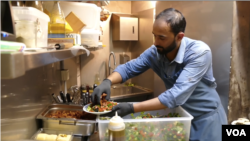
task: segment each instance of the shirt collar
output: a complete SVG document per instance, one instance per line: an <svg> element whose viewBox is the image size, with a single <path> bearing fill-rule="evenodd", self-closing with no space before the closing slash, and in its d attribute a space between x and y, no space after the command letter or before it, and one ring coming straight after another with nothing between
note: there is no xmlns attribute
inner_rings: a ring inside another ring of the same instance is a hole
<svg viewBox="0 0 250 141"><path fill-rule="evenodd" d="M174 60L172 60L180 64L183 63L184 55L186 47L186 44L184 38L186 37L184 37L181 42L178 52Z"/></svg>
<svg viewBox="0 0 250 141"><path fill-rule="evenodd" d="M176 62L180 64L183 63L184 55L186 47L186 44L184 40L185 37L184 37L181 42L181 44L179 48L178 52L175 58L171 63L175 61ZM157 57L159 61L165 61L163 62L167 61L168 63L168 59L164 56L166 55L160 55L157 51Z"/></svg>

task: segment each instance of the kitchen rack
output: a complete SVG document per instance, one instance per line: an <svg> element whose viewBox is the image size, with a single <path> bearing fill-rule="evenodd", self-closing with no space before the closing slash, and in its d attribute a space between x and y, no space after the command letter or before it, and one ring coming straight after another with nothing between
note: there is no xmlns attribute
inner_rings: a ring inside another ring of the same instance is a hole
<svg viewBox="0 0 250 141"><path fill-rule="evenodd" d="M37 52L20 52L14 51L16 52L10 51L11 52L1 51L1 79L11 79L16 78L25 74L26 71L40 67L46 65L60 61L62 61L66 59L86 54L86 51L83 49L65 49L61 50L56 50Z"/></svg>
<svg viewBox="0 0 250 141"><path fill-rule="evenodd" d="M25 52L24 55L25 67L26 71L32 69L39 67L56 62L64 60L70 58L85 54L86 52L85 50L79 49L66 49L62 50L57 50L42 52ZM75 52L75 54L71 53L74 52Z"/></svg>

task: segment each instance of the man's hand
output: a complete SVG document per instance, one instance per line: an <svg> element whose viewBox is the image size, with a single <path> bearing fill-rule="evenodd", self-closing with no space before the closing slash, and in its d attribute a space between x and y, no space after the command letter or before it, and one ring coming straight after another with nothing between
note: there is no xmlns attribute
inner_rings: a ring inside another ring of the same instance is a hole
<svg viewBox="0 0 250 141"><path fill-rule="evenodd" d="M110 98L110 94L111 82L109 79L104 79L102 83L94 89L94 90L91 96L91 100L93 105L100 105L100 102L101 96L104 92L105 93L107 94L106 99L107 100L111 99Z"/></svg>
<svg viewBox="0 0 250 141"><path fill-rule="evenodd" d="M115 112L117 112L118 116L122 117L132 113L134 113L134 109L133 104L127 103L121 103L117 105L112 108L112 112L111 112L107 114L102 115L102 116L106 116L111 117L115 115Z"/></svg>

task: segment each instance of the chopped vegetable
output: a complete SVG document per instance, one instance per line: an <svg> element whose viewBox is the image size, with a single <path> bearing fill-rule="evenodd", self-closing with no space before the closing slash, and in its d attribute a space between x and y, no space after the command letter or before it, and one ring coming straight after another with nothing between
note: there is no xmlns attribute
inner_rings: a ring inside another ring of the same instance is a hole
<svg viewBox="0 0 250 141"><path fill-rule="evenodd" d="M126 130L125 129L126 140L129 141L188 141L184 138L186 137L186 132L184 128L184 124L180 122L174 121L176 122L168 122L162 121L164 122L158 121L153 121L151 122L125 122ZM174 117L179 117L181 116L177 113L170 113L167 115L160 116L157 112L156 116L152 115L148 113L141 112L139 116L135 117L134 114L131 114L132 119L137 119L152 118L165 117L163 118ZM105 136L107 140L108 137L108 130L107 129Z"/></svg>
<svg viewBox="0 0 250 141"><path fill-rule="evenodd" d="M105 104L102 106L98 105L94 105L94 106L90 104L87 109L87 111L92 112L102 112L111 111L114 105L115 107L117 104L117 102L107 101L106 104Z"/></svg>
<svg viewBox="0 0 250 141"><path fill-rule="evenodd" d="M101 117L98 119L103 120L110 120L112 118L108 117Z"/></svg>
<svg viewBox="0 0 250 141"><path fill-rule="evenodd" d="M92 112L102 112L111 111L113 107L114 106L118 104L116 102L108 101L105 99L107 95L108 94L103 93L101 97L100 104L102 105L94 105L90 104L87 109L87 111Z"/></svg>
<svg viewBox="0 0 250 141"><path fill-rule="evenodd" d="M151 118L166 117L179 117L181 116L177 113L170 113L167 115L161 115L163 116L159 115L159 113L156 114L156 116L154 116L149 113L145 114L144 112L141 112L139 116L135 117L134 114L131 114L132 119L138 119L147 118Z"/></svg>

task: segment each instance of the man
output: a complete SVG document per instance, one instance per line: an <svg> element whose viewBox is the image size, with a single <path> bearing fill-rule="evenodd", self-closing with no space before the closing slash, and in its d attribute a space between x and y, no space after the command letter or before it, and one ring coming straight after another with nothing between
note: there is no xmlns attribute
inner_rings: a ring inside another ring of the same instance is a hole
<svg viewBox="0 0 250 141"><path fill-rule="evenodd" d="M123 116L128 114L137 112L157 110L165 108L174 108L178 106L182 106L187 111L194 116L192 123L190 137L190 141L221 141L221 130L222 124L227 124L227 120L226 115L217 92L215 91L216 85L213 75L212 64L212 56L211 51L208 45L201 41L191 39L184 36L186 24L185 18L180 11L170 8L165 10L158 15L157 16L153 26L153 34L155 38L154 46L153 45L145 51L137 58L117 67L112 74L99 85L92 94L92 102L97 95L97 99L100 99L101 93L107 93L108 95L107 100L110 96L110 90L111 84L120 83L125 81L144 72L151 67L164 82L167 90L155 98L142 102L134 104L122 103L112 108L112 115L116 110L119 116ZM100 104L98 100L96 104Z"/></svg>

